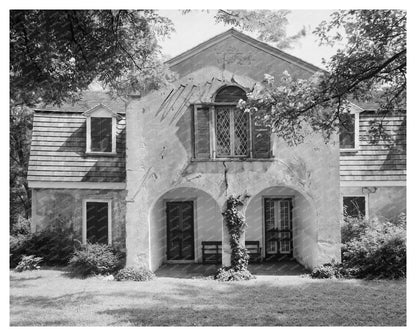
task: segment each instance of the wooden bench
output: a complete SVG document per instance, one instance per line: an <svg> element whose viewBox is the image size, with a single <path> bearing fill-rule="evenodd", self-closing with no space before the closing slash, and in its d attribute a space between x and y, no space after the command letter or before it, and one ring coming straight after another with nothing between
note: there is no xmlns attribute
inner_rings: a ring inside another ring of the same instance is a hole
<svg viewBox="0 0 416 336"><path fill-rule="evenodd" d="M261 260L261 251L260 242L258 241L246 241L245 244L245 246L248 251L250 257L249 262L260 262Z"/></svg>
<svg viewBox="0 0 416 336"><path fill-rule="evenodd" d="M217 264L221 264L222 262L222 242L220 241L202 241L202 260L203 264L210 264L208 263Z"/></svg>
<svg viewBox="0 0 416 336"><path fill-rule="evenodd" d="M217 264L221 264L222 260L222 241L202 241L202 260L203 264L210 264L208 263ZM250 262L261 262L261 250L259 241L246 241L245 246L248 251L250 258Z"/></svg>

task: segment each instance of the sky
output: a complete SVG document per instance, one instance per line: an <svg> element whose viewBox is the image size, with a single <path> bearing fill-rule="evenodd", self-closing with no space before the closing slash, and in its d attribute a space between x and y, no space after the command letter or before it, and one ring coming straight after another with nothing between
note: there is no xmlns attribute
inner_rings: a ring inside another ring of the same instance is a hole
<svg viewBox="0 0 416 336"><path fill-rule="evenodd" d="M226 26L223 24L216 24L214 18L215 10L206 11L194 10L184 16L180 10L160 10L160 14L171 19L175 27L176 32L172 33L170 38L160 42L164 54L173 57L193 47L202 42L231 28L231 26ZM333 10L293 10L287 17L289 22L287 29L287 36L295 34L304 27L306 28L306 36L299 39L293 47L294 48L283 50L299 58L322 68L322 58L328 59L336 52L336 48L332 48L327 46L319 46L317 37L311 33L317 25L324 20L329 20L330 16ZM256 36L249 33L243 32L255 38Z"/></svg>

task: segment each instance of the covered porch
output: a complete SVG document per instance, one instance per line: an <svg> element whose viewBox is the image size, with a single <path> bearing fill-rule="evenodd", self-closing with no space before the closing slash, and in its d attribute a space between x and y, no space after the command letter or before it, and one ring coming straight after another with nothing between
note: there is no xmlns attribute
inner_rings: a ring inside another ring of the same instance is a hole
<svg viewBox="0 0 416 336"><path fill-rule="evenodd" d="M196 188L180 187L171 190L160 196L153 206L149 216L150 238L150 251L151 269L155 271L163 265L171 263L175 266L163 266L174 270L176 265L189 264L185 266L176 266L182 269L196 270L200 267L203 270L217 269L220 265L228 265L231 253L228 234L222 215L226 198L217 198L205 191ZM310 199L299 191L289 187L281 186L275 186L264 189L249 197L241 212L246 218L247 226L244 238L241 243L247 246L250 256L250 266L254 273L258 270L263 273L267 268L272 274L281 272L307 268L312 268L317 258L318 249L317 242L317 221L316 212ZM197 264L212 264L207 266Z"/></svg>

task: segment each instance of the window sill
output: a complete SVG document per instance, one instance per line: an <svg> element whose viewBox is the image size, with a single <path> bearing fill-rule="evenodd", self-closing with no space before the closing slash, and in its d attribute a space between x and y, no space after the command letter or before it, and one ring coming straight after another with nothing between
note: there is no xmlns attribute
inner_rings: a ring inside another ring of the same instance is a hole
<svg viewBox="0 0 416 336"><path fill-rule="evenodd" d="M273 158L218 158L214 159L210 158L211 159L200 158L202 159L197 158L193 158L192 157L191 162L254 162L258 161L269 162L275 161L275 159Z"/></svg>
<svg viewBox="0 0 416 336"><path fill-rule="evenodd" d="M115 156L118 154L115 152L85 152L85 155L88 156Z"/></svg>
<svg viewBox="0 0 416 336"><path fill-rule="evenodd" d="M350 152L354 153L359 151L360 148L343 148L345 149L340 148L340 152L342 153L346 153Z"/></svg>

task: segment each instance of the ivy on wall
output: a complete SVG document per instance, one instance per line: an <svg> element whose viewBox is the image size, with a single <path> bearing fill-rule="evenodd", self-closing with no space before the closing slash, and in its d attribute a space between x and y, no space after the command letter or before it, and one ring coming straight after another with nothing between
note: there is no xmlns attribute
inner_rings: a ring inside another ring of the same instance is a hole
<svg viewBox="0 0 416 336"><path fill-rule="evenodd" d="M219 269L215 277L217 280L225 281L248 280L255 277L248 271L248 263L249 257L247 249L240 244L240 239L244 234L247 224L244 217L239 209L244 205L245 201L248 197L248 195L240 195L236 197L232 196L228 197L225 210L223 214L229 235L229 239L231 250L231 266L227 267L223 267Z"/></svg>

